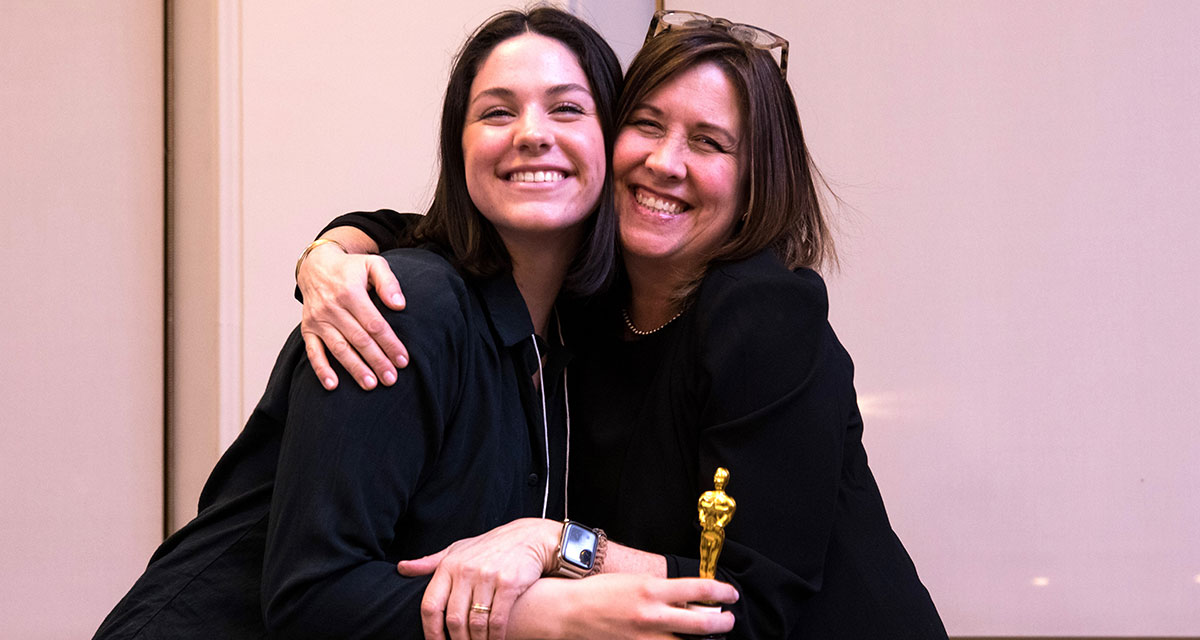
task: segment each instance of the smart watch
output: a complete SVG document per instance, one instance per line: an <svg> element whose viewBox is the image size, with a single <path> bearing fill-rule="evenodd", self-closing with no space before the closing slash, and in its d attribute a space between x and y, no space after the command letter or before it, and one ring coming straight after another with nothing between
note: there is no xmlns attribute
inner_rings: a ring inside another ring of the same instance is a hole
<svg viewBox="0 0 1200 640"><path fill-rule="evenodd" d="M555 555L555 565L550 575L573 578L580 578L597 573L601 570L607 546L607 538L603 530L589 528L575 521L565 520Z"/></svg>

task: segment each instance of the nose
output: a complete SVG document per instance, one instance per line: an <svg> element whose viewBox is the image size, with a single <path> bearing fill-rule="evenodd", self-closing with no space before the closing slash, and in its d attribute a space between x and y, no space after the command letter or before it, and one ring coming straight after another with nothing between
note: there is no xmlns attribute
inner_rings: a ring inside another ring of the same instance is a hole
<svg viewBox="0 0 1200 640"><path fill-rule="evenodd" d="M676 142L670 138L665 137L658 140L645 159L645 166L655 175L664 180L682 180L686 174L686 165L684 159L684 153Z"/></svg>
<svg viewBox="0 0 1200 640"><path fill-rule="evenodd" d="M541 113L534 109L530 109L519 119L513 143L522 151L533 153L538 153L549 149L554 143L554 138L552 128L547 120Z"/></svg>

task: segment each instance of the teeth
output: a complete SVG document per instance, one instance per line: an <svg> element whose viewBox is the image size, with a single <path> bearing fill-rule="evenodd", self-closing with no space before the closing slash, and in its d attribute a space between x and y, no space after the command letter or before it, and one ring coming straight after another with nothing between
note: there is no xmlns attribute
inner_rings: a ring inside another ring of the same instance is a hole
<svg viewBox="0 0 1200 640"><path fill-rule="evenodd" d="M565 174L561 171L536 171L514 172L508 176L508 180L515 182L533 182L537 183L546 182L557 182L565 179Z"/></svg>
<svg viewBox="0 0 1200 640"><path fill-rule="evenodd" d="M679 204L658 198L640 191L635 192L635 200L643 206L661 212L671 214L675 214L679 212L680 208Z"/></svg>

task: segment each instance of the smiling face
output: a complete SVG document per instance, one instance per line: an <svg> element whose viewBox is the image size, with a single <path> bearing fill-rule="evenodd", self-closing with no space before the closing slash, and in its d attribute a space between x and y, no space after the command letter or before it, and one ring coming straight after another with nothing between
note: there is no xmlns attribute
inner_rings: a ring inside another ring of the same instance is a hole
<svg viewBox="0 0 1200 640"><path fill-rule="evenodd" d="M462 138L467 188L473 202L507 243L544 239L546 233L577 231L597 205L605 177L605 144L588 81L573 53L556 39L527 32L499 43L484 61L471 84Z"/></svg>
<svg viewBox="0 0 1200 640"><path fill-rule="evenodd" d="M743 206L745 151L743 141L743 119L736 89L719 66L707 61L679 73L649 95L634 108L616 139L613 160L616 206L622 245L630 268L643 265L656 269L669 268L690 278L699 272L708 254L729 236Z"/></svg>

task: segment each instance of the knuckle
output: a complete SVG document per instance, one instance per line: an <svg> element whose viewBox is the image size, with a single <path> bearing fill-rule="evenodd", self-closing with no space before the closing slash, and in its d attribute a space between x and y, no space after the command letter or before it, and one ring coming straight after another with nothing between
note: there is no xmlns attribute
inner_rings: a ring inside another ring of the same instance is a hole
<svg viewBox="0 0 1200 640"><path fill-rule="evenodd" d="M423 618L429 618L438 617L441 615L442 611L436 602L429 600L425 600L421 602L420 611Z"/></svg>
<svg viewBox="0 0 1200 640"><path fill-rule="evenodd" d="M342 307L346 307L355 301L358 293L357 291L347 288L340 288L330 296L331 301L338 306Z"/></svg>
<svg viewBox="0 0 1200 640"><path fill-rule="evenodd" d="M326 339L327 348L340 360L349 355L352 351L348 343L343 338L336 338L332 339Z"/></svg>
<svg viewBox="0 0 1200 640"><path fill-rule="evenodd" d="M636 627L641 629L652 628L656 619L655 608L643 603L633 608L632 622Z"/></svg>
<svg viewBox="0 0 1200 640"><path fill-rule="evenodd" d="M481 583L487 581L486 575L483 574L477 566L466 564L461 564L458 569L459 574L470 583Z"/></svg>
<svg viewBox="0 0 1200 640"><path fill-rule="evenodd" d="M466 622L461 614L455 613L447 613L445 617L445 626L453 632L461 632L466 627Z"/></svg>
<svg viewBox="0 0 1200 640"><path fill-rule="evenodd" d="M390 328L390 325L381 317L376 316L368 320L364 325L366 332L372 335L378 335L383 333Z"/></svg>
<svg viewBox="0 0 1200 640"><path fill-rule="evenodd" d="M346 337L349 342L357 346L364 346L372 341L369 334L361 328L357 328L348 332Z"/></svg>
<svg viewBox="0 0 1200 640"><path fill-rule="evenodd" d="M500 590L511 591L519 589L521 585L522 581L520 572L515 569L506 568L497 572L494 578L494 581Z"/></svg>

